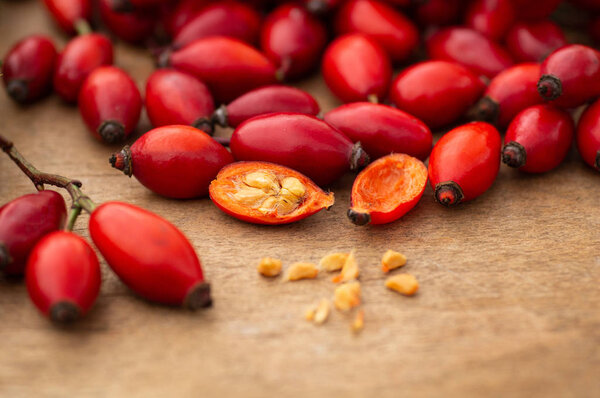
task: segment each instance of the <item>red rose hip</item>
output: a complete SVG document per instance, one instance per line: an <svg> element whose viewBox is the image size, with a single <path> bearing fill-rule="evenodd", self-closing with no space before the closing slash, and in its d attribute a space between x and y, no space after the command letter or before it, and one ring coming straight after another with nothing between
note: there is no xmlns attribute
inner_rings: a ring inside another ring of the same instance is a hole
<svg viewBox="0 0 600 398"><path fill-rule="evenodd" d="M108 143L115 143L123 140L132 133L138 123L142 106L142 99L135 83L125 72L118 68L110 66L104 66L96 69L87 77L81 88L78 101L80 113L89 130L95 138Z"/></svg>
<svg viewBox="0 0 600 398"><path fill-rule="evenodd" d="M73 102L77 101L79 91L86 77L96 68L105 65L111 65L113 62L113 49L112 44L108 38L101 34L86 34L75 38L70 41L59 55L56 64L53 81L54 89L63 99L69 102Z"/></svg>
<svg viewBox="0 0 600 398"><path fill-rule="evenodd" d="M506 45L509 51L516 60L523 62L540 62L556 49L567 45L567 41L561 28L556 24L550 21L541 21L537 22L523 22L515 24L508 32L506 36Z"/></svg>
<svg viewBox="0 0 600 398"><path fill-rule="evenodd" d="M457 205L459 203L477 198L490 188L497 176L500 165L501 139L500 134L492 125L482 122L473 122L456 128L445 134L435 145L430 156L428 172L431 186L434 190L435 199L441 204L448 207Z"/></svg>
<svg viewBox="0 0 600 398"><path fill-rule="evenodd" d="M465 25L481 33L491 39L497 41L501 40L505 35L509 28L512 26L516 19L515 11L512 0L476 0L471 2L466 11L465 20Z"/></svg>
<svg viewBox="0 0 600 398"><path fill-rule="evenodd" d="M353 144L351 140L339 131L320 119L306 115L286 113L281 113L255 117L241 124L234 132L231 138L230 147L235 160L264 161L279 164L296 170L304 174L321 186L329 185L350 170L355 170L362 167L368 163L368 157L359 143Z"/></svg>
<svg viewBox="0 0 600 398"><path fill-rule="evenodd" d="M93 305L99 293L101 282L101 275L99 263L96 254L87 242L80 237L71 232L63 231L56 231L43 238L35 247L32 252L27 265L26 280L27 290L32 301L40 311L54 321L62 323L71 322L86 314Z"/></svg>
<svg viewBox="0 0 600 398"><path fill-rule="evenodd" d="M585 110L580 119L577 128L577 145L579 152L586 163L597 170L600 170L600 100L597 100Z"/></svg>
<svg viewBox="0 0 600 398"><path fill-rule="evenodd" d="M462 11L464 0L428 0L422 1L414 2L415 9L414 13L419 22L424 25L433 25L437 26L448 25L457 22Z"/></svg>
<svg viewBox="0 0 600 398"><path fill-rule="evenodd" d="M206 196L208 192L208 186L223 166L232 162L233 158L226 149L207 134L193 127L178 125L155 128L144 134L130 147L126 146L121 152L112 155L110 162L114 167L122 171L129 176L133 175L146 187L156 193L171 198L185 199Z"/></svg>
<svg viewBox="0 0 600 398"><path fill-rule="evenodd" d="M175 37L177 33L203 9L206 5L210 3L210 0L180 0L162 19L162 24L165 30L171 37Z"/></svg>
<svg viewBox="0 0 600 398"><path fill-rule="evenodd" d="M22 196L0 207L0 271L10 275L18 275L24 272L28 256L37 242L44 236L63 227L66 219L66 209L63 197L55 191L41 191L41 192Z"/></svg>
<svg viewBox="0 0 600 398"><path fill-rule="evenodd" d="M53 42L45 36L37 35L33 35L21 40L14 45L4 59L2 66L2 77L8 93L11 98L20 103L25 103L33 101L40 98L49 93L52 86L52 77L57 53Z"/></svg>
<svg viewBox="0 0 600 398"><path fill-rule="evenodd" d="M119 38L125 41L133 43L139 43L147 39L152 35L158 20L156 11L151 9L147 10L135 10L125 13L119 12L115 12L112 7L114 0L99 0L99 4L100 14L103 22L110 31Z"/></svg>
<svg viewBox="0 0 600 398"><path fill-rule="evenodd" d="M562 1L563 0L546 0L542 1L520 0L511 0L513 3L519 19L528 20L542 20L548 18Z"/></svg>
<svg viewBox="0 0 600 398"><path fill-rule="evenodd" d="M43 2L48 10L52 15L57 24L68 34L73 35L80 29L82 24L87 26L92 17L92 4L91 0L44 0Z"/></svg>
<svg viewBox="0 0 600 398"><path fill-rule="evenodd" d="M97 207L90 216L89 229L92 240L111 268L128 287L147 300L169 305L182 305L192 310L211 305L210 286L205 281L199 258L187 238L172 224L155 214L135 206L119 202L107 202Z"/></svg>

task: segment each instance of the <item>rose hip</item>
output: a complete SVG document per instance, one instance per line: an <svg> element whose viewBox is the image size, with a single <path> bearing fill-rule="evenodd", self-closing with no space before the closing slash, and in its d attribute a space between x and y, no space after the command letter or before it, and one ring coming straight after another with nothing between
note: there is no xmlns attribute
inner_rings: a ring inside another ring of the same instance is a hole
<svg viewBox="0 0 600 398"><path fill-rule="evenodd" d="M133 43L139 43L147 39L152 35L158 20L158 18L155 10L135 10L131 12L124 13L116 12L112 9L113 0L99 0L99 4L100 14L103 22L110 31L119 38L125 41Z"/></svg>
<svg viewBox="0 0 600 398"><path fill-rule="evenodd" d="M415 2L415 14L419 22L424 25L433 25L437 26L448 25L458 21L460 15L463 7L463 0L427 0L425 1Z"/></svg>
<svg viewBox="0 0 600 398"><path fill-rule="evenodd" d="M52 86L52 77L56 56L56 50L54 44L48 37L39 35L34 35L21 40L14 45L4 59L2 66L2 77L8 93L12 99L20 103L25 103L33 101L49 93Z"/></svg>
<svg viewBox="0 0 600 398"><path fill-rule="evenodd" d="M111 66L102 66L94 70L86 79L81 88L78 99L80 113L89 130L95 138L108 143L115 143L123 140L131 134L138 123L142 106L142 100L135 83L128 74L118 68Z"/></svg>
<svg viewBox="0 0 600 398"><path fill-rule="evenodd" d="M130 147L126 146L121 152L113 154L110 160L111 165L129 176L133 175L146 187L156 193L170 198L185 199L206 196L208 192L208 186L223 166L233 162L233 157L226 149L207 134L193 127L178 125L155 128L144 134Z"/></svg>
<svg viewBox="0 0 600 398"><path fill-rule="evenodd" d="M112 5L112 9L117 12L124 13L131 12L135 10L144 9L155 9L162 5L166 4L171 0L113 0Z"/></svg>
<svg viewBox="0 0 600 398"><path fill-rule="evenodd" d="M426 44L429 57L435 60L443 60L456 62L470 69L476 74L485 76L491 78L512 65L513 61L509 53L503 48L480 33L471 29L459 27L453 27L441 30L436 33L427 40Z"/></svg>
<svg viewBox="0 0 600 398"><path fill-rule="evenodd" d="M491 187L498 173L500 165L501 138L499 133L492 125L482 122L473 122L456 128L445 134L435 145L430 156L428 172L431 186L434 190L435 199L441 204L448 207L456 205L461 202L474 199L482 194Z"/></svg>
<svg viewBox="0 0 600 398"><path fill-rule="evenodd" d="M375 159L393 153L403 153L423 160L428 157L432 147L432 134L428 127L420 120L409 114L386 105L374 104L366 102L343 105L325 114L324 119L327 123L339 130L353 141L360 143L371 159Z"/></svg>
<svg viewBox="0 0 600 398"><path fill-rule="evenodd" d="M88 25L92 18L92 4L91 0L43 0L44 4L60 28L68 34L72 35L76 33L81 25L82 24Z"/></svg>
<svg viewBox="0 0 600 398"><path fill-rule="evenodd" d="M416 26L405 16L391 6L376 0L350 0L341 7L335 16L335 29L338 34L354 33L355 32L367 35L379 43L385 50L394 63L399 63L406 60L415 50L419 41L419 34Z"/></svg>
<svg viewBox="0 0 600 398"><path fill-rule="evenodd" d="M465 19L465 25L479 32L493 40L497 41L502 39L508 30L515 21L516 17L512 0L476 0L471 2L466 12Z"/></svg>
<svg viewBox="0 0 600 398"><path fill-rule="evenodd" d="M283 166L265 162L238 162L224 167L210 185L210 195L212 202L224 212L243 221L259 224L275 225L280 224L286 224L303 219L323 209L332 206L334 202L334 193L325 193L310 179L298 172Z"/></svg>
<svg viewBox="0 0 600 398"><path fill-rule="evenodd" d="M413 208L421 198L427 184L428 174L427 169L421 161L405 154L391 154L381 158L367 166L357 177L352 187L351 200L351 206L347 213L348 218L356 225L376 224L384 224L392 222L400 218Z"/></svg>
<svg viewBox="0 0 600 398"><path fill-rule="evenodd" d="M586 163L597 170L600 170L600 100L597 100L585 110L580 119L577 128L577 134L576 139L579 152Z"/></svg>
<svg viewBox="0 0 600 398"><path fill-rule="evenodd" d="M324 15L329 13L334 10L346 0L302 0L306 9L310 12L317 15Z"/></svg>
<svg viewBox="0 0 600 398"><path fill-rule="evenodd" d="M261 21L261 16L251 7L237 1L227 0L207 5L202 9L189 21L182 27L174 38L172 46L175 49L179 49L198 39L213 36L225 36L238 39L252 45L258 41L259 32Z"/></svg>
<svg viewBox="0 0 600 398"><path fill-rule="evenodd" d="M545 100L552 101L554 105L565 108L572 108L583 104L600 95L600 52L592 48L581 45L570 45L561 48L552 53L541 65L541 77L538 83L538 92Z"/></svg>
<svg viewBox="0 0 600 398"><path fill-rule="evenodd" d="M541 173L549 171L555 168L564 160L571 145L575 129L573 121L569 113L549 105L537 105L528 108L519 113L510 124L504 140L505 144L502 153L502 161L509 166L530 173Z"/></svg>
<svg viewBox="0 0 600 398"><path fill-rule="evenodd" d="M552 52L561 47L567 45L567 41L561 27L550 21L541 21L537 22L523 22L515 24L508 32L506 36L506 46L514 58L519 61L526 62L540 62Z"/></svg>
<svg viewBox="0 0 600 398"><path fill-rule="evenodd" d="M400 109L420 119L432 129L442 127L458 120L481 96L486 87L479 78L468 69L456 63L443 61L427 61L409 67L399 74L392 84L390 96L393 103Z"/></svg>
<svg viewBox="0 0 600 398"><path fill-rule="evenodd" d="M180 0L162 19L162 24L165 30L170 37L175 37L178 32L191 20L195 17L197 13L203 9L206 5L210 3L210 0Z"/></svg>
<svg viewBox="0 0 600 398"><path fill-rule="evenodd" d="M495 124L503 128L507 127L514 117L520 112L528 107L543 103L542 99L537 92L537 84L540 74L540 65L533 63L525 63L516 65L505 70L492 79L482 99L470 110L469 115L472 119L477 120L484 121Z"/></svg>
<svg viewBox="0 0 600 398"><path fill-rule="evenodd" d="M10 275L18 275L24 272L28 256L35 245L41 238L51 232L63 228L66 217L66 209L63 197L55 191L42 191L35 194L25 195L11 201L0 208L0 270Z"/></svg>
<svg viewBox="0 0 600 398"><path fill-rule="evenodd" d="M148 300L169 305L183 305L191 309L210 306L212 302L210 296L210 285L204 281L203 273L199 259L187 238L172 224L155 214L135 206L119 202L108 202L97 207L91 215L89 223L90 236L110 267L129 288Z"/></svg>
<svg viewBox="0 0 600 398"><path fill-rule="evenodd" d="M99 293L101 282L101 275L99 262L94 251L85 240L71 232L63 231L56 231L44 237L34 248L27 264L26 280L27 290L32 301L39 310L53 321L63 323L71 322L86 314L92 307Z"/></svg>
<svg viewBox="0 0 600 398"><path fill-rule="evenodd" d="M251 90L261 86L272 84L276 82L274 66L265 56L250 46L238 40L225 37L212 37L196 40L187 46L171 53L164 53L159 62L161 66L169 66L192 74L208 85L215 98L219 102L228 102Z"/></svg>
<svg viewBox="0 0 600 398"><path fill-rule="evenodd" d="M279 113L283 112L312 115L316 116L320 110L319 106L315 99L308 93L294 87L279 85L273 85L259 88L249 92L239 97L235 100L227 105L221 105L214 113L212 119L222 127L237 127L243 122L253 117L273 113Z"/></svg>
<svg viewBox="0 0 600 398"><path fill-rule="evenodd" d="M368 163L368 157L359 143L355 144L343 134L323 121L312 116L287 113L280 113L255 117L241 124L234 132L231 138L230 148L235 159L239 160L266 161L289 167L304 174L321 186L327 186L342 176L345 172L361 168Z"/></svg>
<svg viewBox="0 0 600 398"><path fill-rule="evenodd" d="M321 55L327 42L327 33L323 23L314 17L298 5L290 4L284 4L268 15L261 29L260 38L261 47L267 57L279 68L279 72L284 79L294 79L304 77L318 66Z"/></svg>
<svg viewBox="0 0 600 398"><path fill-rule="evenodd" d="M563 0L546 0L542 1L520 0L511 0L514 4L518 19L529 20L542 20L548 18L561 2Z"/></svg>
<svg viewBox="0 0 600 398"><path fill-rule="evenodd" d="M59 55L56 64L53 81L54 89L63 99L69 102L76 102L78 97L79 92L85 78L95 69L100 66L113 64L113 49L112 44L108 38L101 34L86 34L75 38L70 41Z"/></svg>
<svg viewBox="0 0 600 398"><path fill-rule="evenodd" d="M322 65L322 74L327 85L333 93L344 102L352 102L368 100L376 102L386 97L392 72L390 60L381 46L372 39L362 34L350 34L338 38L331 43L324 54Z"/></svg>
<svg viewBox="0 0 600 398"><path fill-rule="evenodd" d="M147 114L153 126L157 127L169 125L191 125L212 135L212 125L210 117L214 110L214 102L211 94L206 85L192 75L172 69L158 69L147 80L145 103Z"/></svg>

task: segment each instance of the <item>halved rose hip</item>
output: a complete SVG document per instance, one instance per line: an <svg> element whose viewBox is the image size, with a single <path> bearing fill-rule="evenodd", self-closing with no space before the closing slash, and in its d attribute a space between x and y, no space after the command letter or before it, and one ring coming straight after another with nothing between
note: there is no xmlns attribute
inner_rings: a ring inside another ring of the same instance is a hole
<svg viewBox="0 0 600 398"><path fill-rule="evenodd" d="M390 223L400 218L414 207L422 196L427 183L428 175L427 167L420 160L404 154L392 154L381 158L371 164L358 175L352 187L351 206L347 214L350 220L357 225Z"/></svg>
<svg viewBox="0 0 600 398"><path fill-rule="evenodd" d="M323 209L332 206L334 202L334 193L326 193L307 177L300 173L286 167L270 163L252 161L254 162L237 162L224 167L210 185L209 192L212 201L224 212L243 221L260 224L287 224L307 217Z"/></svg>

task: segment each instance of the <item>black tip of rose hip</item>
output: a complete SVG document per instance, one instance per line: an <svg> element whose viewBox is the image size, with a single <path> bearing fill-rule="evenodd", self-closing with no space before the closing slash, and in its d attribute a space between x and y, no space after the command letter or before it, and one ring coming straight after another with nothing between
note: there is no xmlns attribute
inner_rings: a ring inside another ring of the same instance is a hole
<svg viewBox="0 0 600 398"><path fill-rule="evenodd" d="M206 133L212 136L214 132L213 125L210 119L205 117L204 117L197 119L193 124L192 122L192 127L194 127L205 132Z"/></svg>
<svg viewBox="0 0 600 398"><path fill-rule="evenodd" d="M81 312L78 306L71 302L66 301L62 301L53 305L50 309L50 319L55 322L64 324L73 322L80 317Z"/></svg>
<svg viewBox="0 0 600 398"><path fill-rule="evenodd" d="M7 87L7 91L10 97L14 100L20 103L25 103L28 99L28 87L26 81L18 79L8 81Z"/></svg>
<svg viewBox="0 0 600 398"><path fill-rule="evenodd" d="M495 123L497 120L499 112L499 106L497 102L486 96L479 101L468 111L467 116L469 120L483 121L490 123Z"/></svg>
<svg viewBox="0 0 600 398"><path fill-rule="evenodd" d="M524 147L520 144L516 142L512 141L504 146L502 153L502 161L508 166L514 168L520 168L526 164L526 151Z"/></svg>
<svg viewBox="0 0 600 398"><path fill-rule="evenodd" d="M350 170L353 171L359 170L363 168L369 164L370 160L369 156L362 147L360 141L354 144L350 160Z"/></svg>
<svg viewBox="0 0 600 398"><path fill-rule="evenodd" d="M548 101L551 101L556 99L562 95L562 84L560 79L553 75L543 74L537 84L537 89L542 98Z"/></svg>
<svg viewBox="0 0 600 398"><path fill-rule="evenodd" d="M449 182L438 183L435 187L435 191L434 195L437 202L447 207L451 207L456 205L462 201L464 197L462 190L458 184L453 181L447 181Z"/></svg>
<svg viewBox="0 0 600 398"><path fill-rule="evenodd" d="M190 289L185 299L183 306L191 310L196 310L200 308L204 308L212 306L212 299L210 293L210 284L205 282L201 282Z"/></svg>
<svg viewBox="0 0 600 398"><path fill-rule="evenodd" d="M11 262L11 258L6 247L6 246L1 243L0 244L0 271L1 271Z"/></svg>
<svg viewBox="0 0 600 398"><path fill-rule="evenodd" d="M156 62L157 63L157 67L161 68L165 68L169 66L170 62L170 59L171 51L168 49L164 51L159 55L158 56Z"/></svg>
<svg viewBox="0 0 600 398"><path fill-rule="evenodd" d="M370 223L371 219L370 215L368 213L358 212L352 209L348 209L347 215L351 222L358 226L362 226L367 224Z"/></svg>
<svg viewBox="0 0 600 398"><path fill-rule="evenodd" d="M125 130L124 126L120 123L115 121L105 121L98 129L98 133L104 142L111 144L113 144L124 140L125 136Z"/></svg>
<svg viewBox="0 0 600 398"><path fill-rule="evenodd" d="M213 124L215 123L221 126L222 127L228 127L228 118L227 107L223 104L213 112L213 115L211 116L211 120Z"/></svg>
<svg viewBox="0 0 600 398"><path fill-rule="evenodd" d="M109 163L110 163L112 167L118 170L123 171L123 173L131 177L132 173L131 151L129 146L125 146L120 152L113 153L109 159Z"/></svg>

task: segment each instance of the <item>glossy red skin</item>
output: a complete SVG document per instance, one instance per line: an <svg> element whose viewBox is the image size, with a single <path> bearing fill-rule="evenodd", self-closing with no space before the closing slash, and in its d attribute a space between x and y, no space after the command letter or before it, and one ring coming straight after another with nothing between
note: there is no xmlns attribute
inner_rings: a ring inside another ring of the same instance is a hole
<svg viewBox="0 0 600 398"><path fill-rule="evenodd" d="M418 21L424 25L432 25L439 26L448 25L457 22L461 13L463 5L463 0L428 0L416 5L415 13Z"/></svg>
<svg viewBox="0 0 600 398"><path fill-rule="evenodd" d="M260 34L260 46L266 56L279 68L286 79L295 79L303 77L318 67L321 55L327 43L327 32L322 22L314 17L302 7L292 4L284 4L270 13L263 23Z"/></svg>
<svg viewBox="0 0 600 398"><path fill-rule="evenodd" d="M385 50L394 63L400 63L412 55L419 42L419 33L416 26L411 20L388 4L375 0L350 0L340 7L335 17L335 29L338 34L355 33L363 33L378 42Z"/></svg>
<svg viewBox="0 0 600 398"><path fill-rule="evenodd" d="M503 70L513 65L513 61L509 53L502 47L484 36L480 33L471 29L459 27L453 27L441 30L430 37L427 41L427 51L431 59L451 61L459 63L470 69L477 74L492 78Z"/></svg>
<svg viewBox="0 0 600 398"><path fill-rule="evenodd" d="M537 92L537 84L540 74L540 65L533 63L526 63L524 64L519 64L505 70L492 79L484 95L486 97L498 104L498 125L502 127L508 126L512 120L518 113L527 108L544 102Z"/></svg>
<svg viewBox="0 0 600 398"><path fill-rule="evenodd" d="M172 305L182 305L189 291L204 280L201 264L192 246L185 236L172 224L155 214L135 206L119 202L107 202L96 208L90 217L89 227L90 235L94 243L111 268L127 286L139 295L151 301Z"/></svg>
<svg viewBox="0 0 600 398"><path fill-rule="evenodd" d="M224 147L207 134L200 130L189 126L175 125L153 129L141 136L130 148L133 174L144 186L156 193L171 198L184 199L202 197L208 195L208 186L222 167L233 162L233 157Z"/></svg>
<svg viewBox="0 0 600 398"><path fill-rule="evenodd" d="M20 102L25 103L33 101L40 98L48 93L52 86L52 77L57 53L54 45L50 38L40 35L33 35L21 40L14 45L5 57L2 64L2 77L6 87L12 80L22 80L26 82L27 90L27 95L20 99L12 98Z"/></svg>
<svg viewBox="0 0 600 398"><path fill-rule="evenodd" d="M456 128L445 134L436 144L431 153L429 161L429 178L431 187L435 190L436 184L452 181L458 184L462 190L464 195L463 201L475 199L490 188L497 176L500 165L501 139L500 134L492 125L482 122L473 122Z"/></svg>
<svg viewBox="0 0 600 398"><path fill-rule="evenodd" d="M78 99L80 113L89 130L93 136L102 141L102 137L98 134L98 130L103 123L109 121L115 121L123 125L125 136L131 135L138 122L142 107L142 99L135 83L127 73L118 68L111 66L104 66L95 69L86 79L81 88Z"/></svg>
<svg viewBox="0 0 600 398"><path fill-rule="evenodd" d="M42 237L53 231L61 229L64 225L66 217L66 207L63 197L55 191L42 191L38 193L25 195L15 199L0 208L0 245L4 246L12 260L2 271L10 275L21 275L24 271L28 256L35 245Z"/></svg>
<svg viewBox="0 0 600 398"><path fill-rule="evenodd" d="M504 143L516 142L523 146L526 152L526 164L518 169L530 173L541 173L549 171L561 164L568 152L574 135L575 127L572 119L569 113L549 105L537 105L528 108L519 113L510 124L504 139Z"/></svg>
<svg viewBox="0 0 600 398"><path fill-rule="evenodd" d="M201 10L212 1L208 0L181 0L171 9L167 13L162 19L162 23L165 30L171 37L174 37L181 29L186 24Z"/></svg>
<svg viewBox="0 0 600 398"><path fill-rule="evenodd" d="M468 6L465 16L465 25L479 32L493 40L498 41L502 39L508 30L516 20L516 12L513 5L512 0L475 0Z"/></svg>
<svg viewBox="0 0 600 398"><path fill-rule="evenodd" d="M274 65L262 54L245 43L238 40L224 37L211 37L197 40L187 46L170 54L168 62L170 66L189 73L195 76L208 85L217 102L229 102L243 94L258 87L276 83Z"/></svg>
<svg viewBox="0 0 600 398"><path fill-rule="evenodd" d="M556 24L550 21L542 21L538 22L521 22L514 25L508 32L505 39L507 48L515 60L525 62L540 62L552 52L561 47L567 45L567 41L561 28Z"/></svg>
<svg viewBox="0 0 600 398"><path fill-rule="evenodd" d="M82 20L87 21L91 21L92 15L92 4L91 0L43 0L43 2L55 21L63 31L70 35L77 34L75 24Z"/></svg>
<svg viewBox="0 0 600 398"><path fill-rule="evenodd" d="M100 66L113 64L113 48L112 44L108 38L101 34L92 33L73 38L65 47L57 58L53 81L54 89L65 101L72 102L77 102L79 91L86 77L95 69Z"/></svg>
<svg viewBox="0 0 600 398"><path fill-rule="evenodd" d="M346 172L350 170L350 158L352 154L353 144L351 140L339 131L323 121L312 116L287 113L280 113L255 117L241 124L234 132L231 138L230 148L235 160L253 160L271 162L291 168L304 174L321 186L329 185L339 178Z"/></svg>
<svg viewBox="0 0 600 398"><path fill-rule="evenodd" d="M486 87L479 78L468 69L456 63L444 61L426 61L409 67L399 74L392 84L390 96L393 103L400 109L420 119L432 129L438 128L449 124L457 120L480 98Z"/></svg>
<svg viewBox="0 0 600 398"><path fill-rule="evenodd" d="M367 36L360 34L350 34L338 38L331 43L325 52L322 63L322 75L329 89L343 102L350 102L365 101L371 96L375 96L379 99L385 98L391 79L392 70L389 58L381 46Z"/></svg>
<svg viewBox="0 0 600 398"><path fill-rule="evenodd" d="M581 45L569 45L557 50L545 59L541 66L541 75L553 75L561 81L562 89L562 94L556 99L552 103L557 106L565 108L570 108L578 106L592 100L600 95L600 52L592 48Z"/></svg>
<svg viewBox="0 0 600 398"><path fill-rule="evenodd" d="M182 27L174 38L172 46L176 49L182 48L197 39L213 36L225 36L238 39L252 45L258 41L259 32L261 21L261 16L252 8L242 3L236 1L229 0L207 5L201 10L189 21Z"/></svg>
<svg viewBox="0 0 600 398"><path fill-rule="evenodd" d="M586 163L597 170L600 170L597 160L599 156L600 148L600 100L597 100L584 111L579 120L576 136L577 145L579 152Z"/></svg>
<svg viewBox="0 0 600 398"><path fill-rule="evenodd" d="M354 142L360 142L363 148L369 155L372 160L393 153L403 153L423 160L428 157L432 147L432 135L430 129L420 120L409 114L386 105L374 104L366 102L343 105L325 114L324 119L327 123L339 130Z"/></svg>
<svg viewBox="0 0 600 398"><path fill-rule="evenodd" d="M563 0L546 0L542 1L520 0L511 0L513 3L517 12L517 18L524 20L542 20L548 18L561 2Z"/></svg>
<svg viewBox="0 0 600 398"><path fill-rule="evenodd" d="M99 4L100 14L103 22L110 31L119 38L125 41L133 43L139 43L147 39L152 35L158 20L155 10L135 10L131 12L123 13L119 13L112 10L112 0L99 0Z"/></svg>
<svg viewBox="0 0 600 398"><path fill-rule="evenodd" d="M172 69L157 69L148 79L145 92L145 105L148 116L153 126L157 127L169 125L191 125L204 118L209 118L214 110L214 102L207 86L192 75Z"/></svg>
<svg viewBox="0 0 600 398"><path fill-rule="evenodd" d="M76 305L82 315L86 314L92 307L99 293L101 282L101 273L98 259L93 249L85 240L71 232L63 231L57 231L45 236L35 247L27 263L26 284L29 295L33 303L44 315L48 316L53 305L63 302L68 302Z"/></svg>

